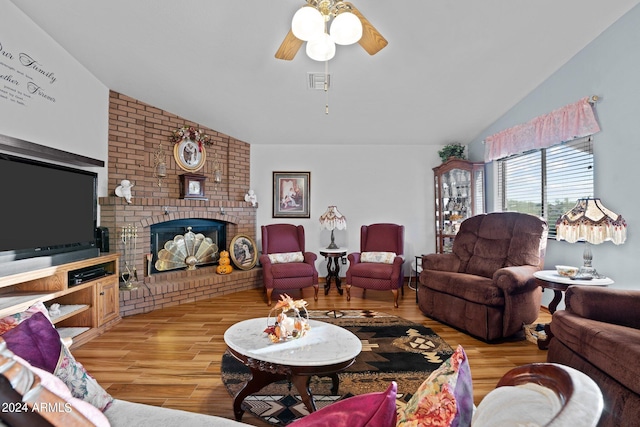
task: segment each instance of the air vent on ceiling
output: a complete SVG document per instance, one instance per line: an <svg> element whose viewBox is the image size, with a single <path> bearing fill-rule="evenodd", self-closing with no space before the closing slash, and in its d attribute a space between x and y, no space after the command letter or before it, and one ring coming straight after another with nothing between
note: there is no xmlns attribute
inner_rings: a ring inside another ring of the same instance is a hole
<svg viewBox="0 0 640 427"><path fill-rule="evenodd" d="M307 75L308 85L308 89L317 90L325 90L325 80L327 85L326 89L328 90L330 86L330 74L326 74L322 72L308 72Z"/></svg>

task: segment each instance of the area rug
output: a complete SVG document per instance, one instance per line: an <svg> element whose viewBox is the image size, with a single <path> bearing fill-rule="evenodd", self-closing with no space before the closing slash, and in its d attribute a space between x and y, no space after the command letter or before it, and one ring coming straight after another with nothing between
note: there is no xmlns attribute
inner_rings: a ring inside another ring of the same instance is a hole
<svg viewBox="0 0 640 427"><path fill-rule="evenodd" d="M354 395L384 391L392 380L398 383L397 405L402 406L409 400L412 394L428 376L430 372L436 369L453 353L453 349L429 328L396 316L380 312L361 310L328 311L314 310L309 312L309 318L328 322L348 329L361 339L363 349L353 365L339 375L340 382L338 395L331 395L331 379L312 377L310 386L318 409L337 401ZM248 413L261 418L270 424L284 426L309 413L294 388L286 380L268 386L245 399L243 407ZM230 394L234 396L251 376L248 369L227 352L223 357L221 370L222 380Z"/></svg>

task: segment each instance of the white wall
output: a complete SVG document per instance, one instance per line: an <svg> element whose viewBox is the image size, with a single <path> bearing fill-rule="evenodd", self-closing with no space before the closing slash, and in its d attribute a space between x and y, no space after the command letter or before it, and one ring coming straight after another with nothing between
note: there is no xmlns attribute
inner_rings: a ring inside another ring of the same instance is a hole
<svg viewBox="0 0 640 427"><path fill-rule="evenodd" d="M595 110L602 131L595 135L594 149L595 159L595 196L601 198L605 206L624 217L628 225L627 242L617 247L609 242L592 247L594 267L614 280L617 288L640 288L636 267L640 246L639 232L640 222L640 198L637 193L640 180L640 79L638 73L640 66L640 6L636 6L502 117L470 144L471 157L477 160L482 158L484 148L481 141L487 136L509 127L522 123L586 96L597 95L602 98ZM553 269L556 264L582 265L583 244L550 241L544 268Z"/></svg>
<svg viewBox="0 0 640 427"><path fill-rule="evenodd" d="M0 0L0 134L20 139L108 162L108 89L27 17L10 0ZM99 173L99 195L106 195L107 181L106 168L87 168Z"/></svg>
<svg viewBox="0 0 640 427"><path fill-rule="evenodd" d="M405 273L409 272L409 264L415 254L434 252L435 247L433 185L433 168L441 163L437 153L441 146L386 145L382 146L340 145L319 146L283 145L251 145L251 184L258 197L257 225L258 246L261 247L260 226L279 222L302 224L305 228L307 250L316 252L330 243L330 231L320 229L319 218L329 205L335 205L347 217L347 230L334 232L336 243L350 252L359 251L360 225L381 222L390 222L405 225ZM311 175L310 219L288 219L272 218L272 175L274 171L309 171ZM316 266L321 276L326 275L326 262L320 255ZM340 275L345 276L347 266L342 266Z"/></svg>

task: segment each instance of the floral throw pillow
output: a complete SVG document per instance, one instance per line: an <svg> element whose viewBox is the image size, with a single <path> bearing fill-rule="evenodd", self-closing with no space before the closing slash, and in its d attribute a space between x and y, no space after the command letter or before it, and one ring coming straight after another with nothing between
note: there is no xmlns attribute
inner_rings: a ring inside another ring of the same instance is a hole
<svg viewBox="0 0 640 427"><path fill-rule="evenodd" d="M398 416L397 427L414 427L447 426L458 427L470 425L473 413L473 394L471 374L466 354L462 346L458 346L454 354L427 378L408 402L405 407L398 410Z"/></svg>
<svg viewBox="0 0 640 427"><path fill-rule="evenodd" d="M81 363L77 361L66 346L62 346L61 359L55 372L54 375L62 380L69 388L73 397L83 400L89 403L104 412L114 400L85 369Z"/></svg>
<svg viewBox="0 0 640 427"><path fill-rule="evenodd" d="M360 261L364 263L378 263L393 264L394 260L397 254L393 252L362 252L360 256Z"/></svg>
<svg viewBox="0 0 640 427"><path fill-rule="evenodd" d="M272 264L281 263L304 262L304 256L302 252L298 251L299 252L278 253L270 254L268 255L269 259Z"/></svg>

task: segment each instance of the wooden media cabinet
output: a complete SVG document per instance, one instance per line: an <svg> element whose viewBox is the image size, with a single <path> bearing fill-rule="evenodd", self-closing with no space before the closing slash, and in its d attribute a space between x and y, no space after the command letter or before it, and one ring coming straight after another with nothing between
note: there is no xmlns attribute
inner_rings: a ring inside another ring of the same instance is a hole
<svg viewBox="0 0 640 427"><path fill-rule="evenodd" d="M62 338L69 337L73 338L72 348L79 346L104 332L120 320L119 303L119 254L105 254L97 257L12 275L0 277L0 318L24 311L35 303L43 302L48 309L55 303L60 304L60 313L51 319ZM105 273L85 280L74 278L78 272L96 268Z"/></svg>

